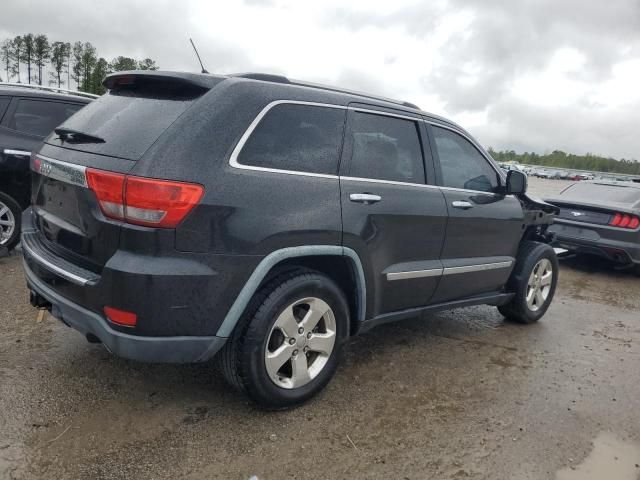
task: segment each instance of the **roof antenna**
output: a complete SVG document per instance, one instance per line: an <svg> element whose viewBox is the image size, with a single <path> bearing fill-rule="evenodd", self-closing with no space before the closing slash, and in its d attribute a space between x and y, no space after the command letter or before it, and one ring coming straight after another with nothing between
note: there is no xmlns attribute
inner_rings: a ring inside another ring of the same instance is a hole
<svg viewBox="0 0 640 480"><path fill-rule="evenodd" d="M209 74L209 72L205 69L198 52L194 43L192 39L191 38L189 39L197 57L202 69L201 72L201 73L205 74Z"/></svg>

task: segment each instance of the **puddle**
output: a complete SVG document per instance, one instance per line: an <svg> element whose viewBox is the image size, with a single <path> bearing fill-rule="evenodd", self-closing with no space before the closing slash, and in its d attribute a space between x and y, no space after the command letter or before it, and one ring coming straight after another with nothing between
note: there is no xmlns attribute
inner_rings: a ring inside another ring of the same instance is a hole
<svg viewBox="0 0 640 480"><path fill-rule="evenodd" d="M632 443L623 441L609 433L600 433L593 443L593 449L587 458L580 464L572 468L568 467L557 472L555 480L640 480L640 446Z"/></svg>

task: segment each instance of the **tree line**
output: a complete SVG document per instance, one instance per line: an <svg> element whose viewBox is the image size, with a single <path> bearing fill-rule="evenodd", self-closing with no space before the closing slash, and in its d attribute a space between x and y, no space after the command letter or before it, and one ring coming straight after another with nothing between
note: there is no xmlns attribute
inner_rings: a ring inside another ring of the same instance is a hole
<svg viewBox="0 0 640 480"><path fill-rule="evenodd" d="M527 152L519 154L512 150L498 151L489 148L489 152L496 161L501 162L515 162L528 165L535 165L580 170L617 173L633 175L640 175L640 162L632 159L622 159L618 160L591 154L581 155L570 154L559 150L556 150L549 154L540 155L533 152Z"/></svg>
<svg viewBox="0 0 640 480"><path fill-rule="evenodd" d="M77 42L50 41L46 35L30 33L3 40L0 44L0 60L6 81L15 81L19 83L31 83L55 85L62 87L71 88L71 79L75 82L77 90L100 95L106 92L101 82L108 73L127 70L158 70L156 62L150 58L139 60L124 56L118 56L110 61L98 55L95 47L89 42ZM4 80L0 73L0 81Z"/></svg>

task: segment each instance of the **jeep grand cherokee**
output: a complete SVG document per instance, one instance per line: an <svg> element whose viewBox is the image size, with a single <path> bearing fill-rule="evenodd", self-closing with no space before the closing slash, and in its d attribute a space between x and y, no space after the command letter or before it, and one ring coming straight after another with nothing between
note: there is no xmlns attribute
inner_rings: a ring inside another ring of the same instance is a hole
<svg viewBox="0 0 640 480"><path fill-rule="evenodd" d="M546 230L557 208L526 196L526 175L514 170L505 175L472 137L453 122L422 111L410 104L264 74L216 75L135 71L109 75L103 83L109 92L67 120L32 157L33 183L32 207L24 217L22 238L27 279L33 305L45 309L93 341L126 358L156 362L201 362L216 356L225 377L260 406L273 409L291 407L313 396L330 381L348 337L382 324L438 310L481 304L496 305L506 317L525 324L539 320L551 304L558 277L558 263Z"/></svg>

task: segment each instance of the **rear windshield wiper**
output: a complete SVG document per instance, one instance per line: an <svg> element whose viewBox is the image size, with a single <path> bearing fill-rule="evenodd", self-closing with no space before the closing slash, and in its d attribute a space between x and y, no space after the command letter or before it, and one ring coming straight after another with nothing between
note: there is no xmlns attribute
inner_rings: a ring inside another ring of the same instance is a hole
<svg viewBox="0 0 640 480"><path fill-rule="evenodd" d="M79 131L67 128L56 128L54 131L59 137L63 142L68 141L71 143L105 143L104 139L100 137Z"/></svg>

